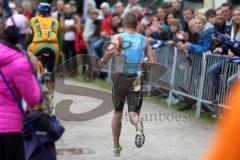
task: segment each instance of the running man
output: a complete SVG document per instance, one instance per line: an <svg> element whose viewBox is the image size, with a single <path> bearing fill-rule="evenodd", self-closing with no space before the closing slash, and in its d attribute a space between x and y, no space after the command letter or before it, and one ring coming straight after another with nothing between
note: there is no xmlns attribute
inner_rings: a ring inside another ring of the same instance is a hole
<svg viewBox="0 0 240 160"><path fill-rule="evenodd" d="M136 30L138 23L137 16L133 13L130 12L124 15L123 21L124 31L123 33L112 36L111 42L106 51L104 56L99 63L100 68L103 68L105 64L107 64L114 55L113 61L114 61L113 81L112 96L115 110L112 121L112 129L114 144L114 148L113 152L114 156L119 156L122 149L120 145L119 140L122 124L121 119L125 101L127 97L129 117L131 123L135 126L136 130L135 144L139 149L144 144L145 138L143 130L143 124L139 116L142 104L143 97L142 90L141 68L143 60L147 57L148 59L148 63L152 64L156 62L155 57L152 50L150 45L148 39L142 35L136 32Z"/></svg>

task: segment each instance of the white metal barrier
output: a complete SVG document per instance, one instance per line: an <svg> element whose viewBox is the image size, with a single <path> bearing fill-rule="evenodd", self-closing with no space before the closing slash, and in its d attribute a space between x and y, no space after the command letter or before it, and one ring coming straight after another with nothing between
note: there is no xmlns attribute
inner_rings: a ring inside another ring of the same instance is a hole
<svg viewBox="0 0 240 160"><path fill-rule="evenodd" d="M189 55L178 50L177 47L163 47L155 50L155 54L157 59L158 64L164 65L168 70L163 76L159 76L159 71L154 68L150 70L149 77L149 83L157 88L161 88L169 90L169 99L171 99L174 94L183 96L191 99L196 100L197 105L196 112L196 117L200 117L202 103L209 104L211 105L216 96L213 85L208 72L211 66L216 63L221 61L223 64L222 70L220 76L221 81L220 83L219 96L217 99L219 103L218 106L225 107L224 103L226 98L227 88L227 82L228 78L234 75L240 71L240 67L239 66L227 63L228 58L227 56L217 55L209 53L205 54L193 54ZM108 65L104 71L110 74L111 72L111 65ZM171 101L169 101L169 106L171 105ZM108 82L111 80L108 78Z"/></svg>
<svg viewBox="0 0 240 160"><path fill-rule="evenodd" d="M237 65L231 64L227 62L228 58L227 56L216 55L207 53L203 54L193 54L189 55L180 51L175 47L173 56L169 55L173 61L172 65L170 66L169 71L171 71L171 77L169 81L172 87L169 94L169 99L171 99L173 94L177 94L196 100L197 104L196 117L200 117L202 103L212 104L215 99L219 102L218 106L226 107L225 104L226 94L228 89L227 82L228 78L234 75L240 71L240 67ZM208 71L212 65L220 61L224 63L220 75L220 82L219 97L216 97L216 93L214 91L213 83L210 78ZM169 105L171 105L171 101L169 101Z"/></svg>

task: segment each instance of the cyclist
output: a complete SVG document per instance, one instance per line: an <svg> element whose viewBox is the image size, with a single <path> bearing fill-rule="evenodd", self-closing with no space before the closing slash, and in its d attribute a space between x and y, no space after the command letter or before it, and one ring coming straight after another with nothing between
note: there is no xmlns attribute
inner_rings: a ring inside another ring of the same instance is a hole
<svg viewBox="0 0 240 160"><path fill-rule="evenodd" d="M46 67L48 72L52 72L57 64L59 58L60 50L62 44L61 36L62 36L58 21L50 16L51 12L51 5L48 3L40 3L38 6L38 15L32 18L31 21L31 27L33 31L33 36L32 43L29 45L28 50L37 56L45 66Z"/></svg>

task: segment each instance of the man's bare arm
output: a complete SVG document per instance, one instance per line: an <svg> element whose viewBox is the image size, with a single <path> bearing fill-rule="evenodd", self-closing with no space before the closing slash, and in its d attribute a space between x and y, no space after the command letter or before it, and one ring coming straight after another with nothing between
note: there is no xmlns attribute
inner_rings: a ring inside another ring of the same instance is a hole
<svg viewBox="0 0 240 160"><path fill-rule="evenodd" d="M105 64L107 64L114 54L118 52L120 43L119 40L120 39L119 35L115 35L113 36L112 36L110 44L108 45L105 51L103 58L101 59L101 63L99 64L100 68L103 68Z"/></svg>
<svg viewBox="0 0 240 160"><path fill-rule="evenodd" d="M156 63L156 59L155 54L154 54L152 49L150 45L150 42L147 38L146 41L146 49L145 54L148 58L150 63Z"/></svg>

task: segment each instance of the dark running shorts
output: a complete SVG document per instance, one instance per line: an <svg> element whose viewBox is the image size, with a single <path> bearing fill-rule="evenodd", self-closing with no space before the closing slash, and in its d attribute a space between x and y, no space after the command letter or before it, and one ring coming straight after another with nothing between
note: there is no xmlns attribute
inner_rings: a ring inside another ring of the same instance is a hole
<svg viewBox="0 0 240 160"><path fill-rule="evenodd" d="M123 110L126 98L127 98L128 106L128 112L134 112L139 113L141 109L143 99L143 95L142 91L136 92L137 91L132 91L133 87L133 83L136 79L136 76L128 77L126 75L122 74L114 74L112 79L113 83L112 88L112 97L115 110L116 111L122 112Z"/></svg>

